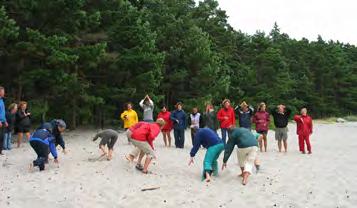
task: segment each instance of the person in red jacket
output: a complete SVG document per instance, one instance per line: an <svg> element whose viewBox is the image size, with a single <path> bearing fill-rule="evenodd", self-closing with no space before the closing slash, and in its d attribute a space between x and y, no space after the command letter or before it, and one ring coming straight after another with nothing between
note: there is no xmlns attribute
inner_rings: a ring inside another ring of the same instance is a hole
<svg viewBox="0 0 357 208"><path fill-rule="evenodd" d="M139 154L138 162L136 168L146 174L148 173L148 167L152 159L156 158L154 150L153 142L160 132L161 128L165 125L165 121L160 117L155 123L141 122L137 123L137 124L130 128L130 139L131 143L136 147L130 154L125 157L132 162L137 155ZM144 156L146 154L146 160L145 158L144 166L142 166L141 162Z"/></svg>
<svg viewBox="0 0 357 208"><path fill-rule="evenodd" d="M220 109L217 114L217 118L220 123L220 125L222 136L223 143L226 144L226 143L227 133L229 138L229 133L230 129L233 129L236 125L235 114L234 110L231 106L230 101L229 99L224 99L222 103L223 107L223 108Z"/></svg>
<svg viewBox="0 0 357 208"><path fill-rule="evenodd" d="M255 123L256 127L256 132L262 135L263 135L263 139L259 141L260 151L263 152L263 146L266 153L267 151L267 136L269 128L270 116L268 112L266 110L266 105L263 101L258 107L257 111L253 118L253 123Z"/></svg>
<svg viewBox="0 0 357 208"><path fill-rule="evenodd" d="M163 127L161 131L162 131L163 138L165 146L166 147L171 147L171 135L170 133L173 127L173 123L170 118L171 113L168 110L167 106L163 106L160 113L158 114L157 118L162 118L165 122L166 123Z"/></svg>
<svg viewBox="0 0 357 208"><path fill-rule="evenodd" d="M310 138L309 139L310 136L313 132L313 127L312 118L308 115L307 114L307 110L306 108L302 108L301 111L301 115L296 115L295 114L294 119L297 125L297 133L299 141L299 148L301 153L305 154L305 142L306 144L309 155L310 154L312 153L311 149Z"/></svg>

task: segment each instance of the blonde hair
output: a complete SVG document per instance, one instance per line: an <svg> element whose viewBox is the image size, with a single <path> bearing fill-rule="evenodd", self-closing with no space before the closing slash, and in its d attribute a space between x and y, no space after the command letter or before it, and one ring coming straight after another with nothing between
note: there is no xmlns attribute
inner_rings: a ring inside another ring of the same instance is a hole
<svg viewBox="0 0 357 208"><path fill-rule="evenodd" d="M159 117L156 121L156 123L158 123L161 127L165 125L165 123L166 123L164 119L160 118Z"/></svg>
<svg viewBox="0 0 357 208"><path fill-rule="evenodd" d="M260 111L263 106L265 106L267 105L263 102L261 102L258 107L258 111Z"/></svg>
<svg viewBox="0 0 357 208"><path fill-rule="evenodd" d="M17 104L15 103L11 103L8 108L9 108L10 111L17 107Z"/></svg>
<svg viewBox="0 0 357 208"><path fill-rule="evenodd" d="M19 108L22 108L23 105L27 105L27 102L25 101L20 101L18 105Z"/></svg>

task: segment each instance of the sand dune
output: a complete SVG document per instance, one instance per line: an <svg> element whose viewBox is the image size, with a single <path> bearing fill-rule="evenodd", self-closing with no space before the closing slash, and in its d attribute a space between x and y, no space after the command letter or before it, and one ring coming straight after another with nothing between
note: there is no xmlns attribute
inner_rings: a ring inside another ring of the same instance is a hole
<svg viewBox="0 0 357 208"><path fill-rule="evenodd" d="M46 172L28 172L28 165L36 156L27 143L23 148L4 151L5 156L0 156L0 207L60 207L169 207L347 207L357 207L357 135L357 123L344 123L342 124L315 124L315 131L312 137L313 155L301 155L298 151L295 125L289 125L289 154L277 153L273 130L269 134L268 153L259 154L262 164L262 170L257 174L253 174L247 186L242 186L238 177L239 169L235 152L231 157L227 169L223 172L209 184L200 181L202 162L205 151L200 150L195 159L195 163L189 168L188 164L191 142L188 131L186 133L186 149L164 148L161 134L155 142L158 159L151 167L153 174L143 175L135 169L133 164L128 163L123 156L131 150L131 146L127 145L125 136L121 135L116 147L113 161L95 161L99 154L97 143L90 141L96 130L78 130L66 134L65 138L69 152L66 156L60 153L60 169L51 162ZM157 190L141 192L141 188L157 187L161 187ZM221 166L222 154L219 161Z"/></svg>

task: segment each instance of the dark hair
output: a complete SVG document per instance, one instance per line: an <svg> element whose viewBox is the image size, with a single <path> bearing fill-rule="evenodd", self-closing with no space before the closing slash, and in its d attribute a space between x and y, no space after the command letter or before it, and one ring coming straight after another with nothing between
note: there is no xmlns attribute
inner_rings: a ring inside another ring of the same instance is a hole
<svg viewBox="0 0 357 208"><path fill-rule="evenodd" d="M5 88L2 86L0 86L0 90L4 90Z"/></svg>
<svg viewBox="0 0 357 208"><path fill-rule="evenodd" d="M129 104L133 106L132 102L128 102L124 104L126 105L124 106L126 111L127 109L128 111L128 106Z"/></svg>
<svg viewBox="0 0 357 208"><path fill-rule="evenodd" d="M164 104L164 105L161 106L161 110L163 108L166 108L168 111L168 106Z"/></svg>

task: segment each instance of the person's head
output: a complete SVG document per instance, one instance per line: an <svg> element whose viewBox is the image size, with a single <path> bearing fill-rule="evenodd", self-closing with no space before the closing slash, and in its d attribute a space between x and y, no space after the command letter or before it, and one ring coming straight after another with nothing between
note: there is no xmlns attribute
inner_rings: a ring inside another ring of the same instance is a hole
<svg viewBox="0 0 357 208"><path fill-rule="evenodd" d="M263 102L262 101L259 105L258 110L261 111L266 111L266 104Z"/></svg>
<svg viewBox="0 0 357 208"><path fill-rule="evenodd" d="M61 131L61 133L65 131L66 127L66 125L65 121L61 120L63 119L59 119L57 120L56 121L57 127L59 131L60 133Z"/></svg>
<svg viewBox="0 0 357 208"><path fill-rule="evenodd" d="M196 107L195 106L192 110L192 113L196 114L198 112L198 108Z"/></svg>
<svg viewBox="0 0 357 208"><path fill-rule="evenodd" d="M25 111L27 108L27 102L23 101L21 101L18 106L20 110Z"/></svg>
<svg viewBox="0 0 357 208"><path fill-rule="evenodd" d="M1 86L0 87L0 98L4 97L5 95L5 88Z"/></svg>
<svg viewBox="0 0 357 208"><path fill-rule="evenodd" d="M15 103L13 103L9 105L9 112L13 114L17 112L18 108L18 105Z"/></svg>
<svg viewBox="0 0 357 208"><path fill-rule="evenodd" d="M283 113L285 109L284 107L285 106L281 104L277 106L278 111L279 113Z"/></svg>
<svg viewBox="0 0 357 208"><path fill-rule="evenodd" d="M159 117L156 121L157 124L159 124L160 128L164 127L165 123L166 123L164 119L160 118Z"/></svg>
<svg viewBox="0 0 357 208"><path fill-rule="evenodd" d="M179 102L175 105L177 110L182 110L183 104L180 102Z"/></svg>
<svg viewBox="0 0 357 208"><path fill-rule="evenodd" d="M301 111L301 115L306 116L307 114L307 108L302 108Z"/></svg>
<svg viewBox="0 0 357 208"><path fill-rule="evenodd" d="M228 108L230 107L230 100L228 99L224 99L222 103L223 107L227 109Z"/></svg>
<svg viewBox="0 0 357 208"><path fill-rule="evenodd" d="M163 105L161 109L162 112L167 112L168 110L167 106L165 105Z"/></svg>
<svg viewBox="0 0 357 208"><path fill-rule="evenodd" d="M126 107L125 105L126 109L127 110L131 110L132 108L132 104L133 103L130 102L126 103Z"/></svg>
<svg viewBox="0 0 357 208"><path fill-rule="evenodd" d="M214 111L214 108L212 104L207 104L206 107L206 112L210 112Z"/></svg>
<svg viewBox="0 0 357 208"><path fill-rule="evenodd" d="M52 127L51 123L45 122L47 123L43 123L41 126L41 129L45 129L49 131L50 132L52 132Z"/></svg>
<svg viewBox="0 0 357 208"><path fill-rule="evenodd" d="M248 105L244 100L240 105L241 108L244 112L248 111L249 107L248 109Z"/></svg>

